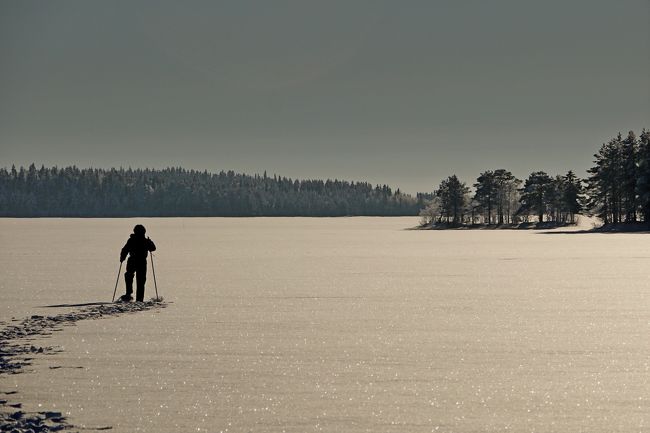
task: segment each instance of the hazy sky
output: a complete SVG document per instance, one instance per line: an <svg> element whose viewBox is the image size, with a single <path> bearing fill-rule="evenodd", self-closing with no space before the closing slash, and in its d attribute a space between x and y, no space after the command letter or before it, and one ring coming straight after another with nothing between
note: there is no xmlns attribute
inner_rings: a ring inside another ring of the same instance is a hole
<svg viewBox="0 0 650 433"><path fill-rule="evenodd" d="M522 178L535 169L558 173L572 168L583 175L599 145L617 133L650 127L650 0L556 0L288 1L51 1L0 1L0 167L15 164L157 167L172 165L200 169L275 173L291 177L338 178L386 183L410 192L431 190L445 176L455 173L471 184L482 169L508 168Z"/></svg>

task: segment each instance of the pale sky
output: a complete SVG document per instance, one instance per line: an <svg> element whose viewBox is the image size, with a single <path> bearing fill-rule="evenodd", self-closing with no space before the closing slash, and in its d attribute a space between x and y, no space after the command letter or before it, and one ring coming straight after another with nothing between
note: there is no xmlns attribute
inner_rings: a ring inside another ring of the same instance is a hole
<svg viewBox="0 0 650 433"><path fill-rule="evenodd" d="M385 183L412 193L431 190L445 177L454 173L471 184L482 170L505 168L522 177L537 169L560 174L571 168L583 176L600 144L618 133L650 127L650 0L547 0L297 1L57 1L5 0L0 3L0 167L14 164L153 167L178 166L212 171L229 170L304 178L334 178Z"/></svg>

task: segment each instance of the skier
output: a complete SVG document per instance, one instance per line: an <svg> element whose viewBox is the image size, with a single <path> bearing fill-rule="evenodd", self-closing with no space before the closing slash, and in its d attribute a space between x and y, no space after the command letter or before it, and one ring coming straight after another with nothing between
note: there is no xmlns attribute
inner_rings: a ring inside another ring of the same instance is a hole
<svg viewBox="0 0 650 433"><path fill-rule="evenodd" d="M147 268L147 257L149 252L157 250L155 244L147 237L145 237L146 230L143 225L138 224L134 227L133 232L121 251L120 256L120 262L124 261L128 254L128 258L125 275L126 293L118 299L122 302L129 302L133 300L133 278L136 273L137 285L136 300L141 302L144 300L144 296Z"/></svg>

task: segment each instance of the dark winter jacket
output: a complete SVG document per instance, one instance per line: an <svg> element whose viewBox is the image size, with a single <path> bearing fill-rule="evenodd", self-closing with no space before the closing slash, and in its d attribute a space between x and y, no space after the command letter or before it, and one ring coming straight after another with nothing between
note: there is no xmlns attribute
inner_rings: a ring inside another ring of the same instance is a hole
<svg viewBox="0 0 650 433"><path fill-rule="evenodd" d="M120 256L120 261L124 261L127 255L130 255L130 260L139 261L146 261L149 251L155 251L157 246L148 238L131 233L130 237L122 249Z"/></svg>

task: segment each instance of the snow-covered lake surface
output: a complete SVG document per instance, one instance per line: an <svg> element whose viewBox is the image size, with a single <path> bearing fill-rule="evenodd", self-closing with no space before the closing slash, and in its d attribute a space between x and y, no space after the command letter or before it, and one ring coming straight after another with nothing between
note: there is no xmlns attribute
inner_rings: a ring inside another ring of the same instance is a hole
<svg viewBox="0 0 650 433"><path fill-rule="evenodd" d="M170 303L167 308L79 322L34 343L61 346L63 352L38 356L22 374L0 376L0 392L18 390L8 399L23 403L23 411L61 410L74 426L92 428L112 426L114 432L407 432L650 432L650 236L642 234L547 234L537 231L408 231L418 218L262 219L171 218L165 219L0 219L0 320L7 322L33 315L55 315L76 309L48 305L111 301L120 250L135 223L143 223L158 247L155 263L159 292ZM155 295L151 273L145 298Z"/></svg>

